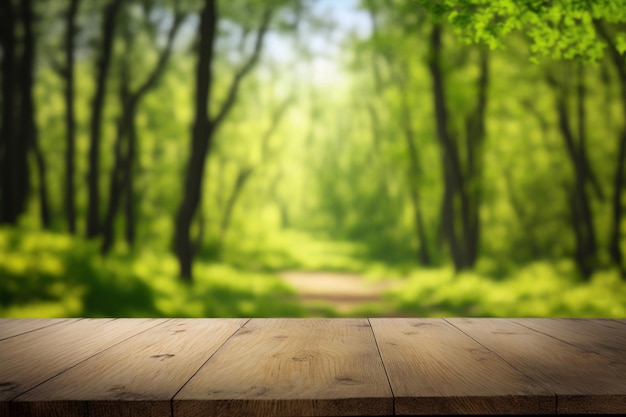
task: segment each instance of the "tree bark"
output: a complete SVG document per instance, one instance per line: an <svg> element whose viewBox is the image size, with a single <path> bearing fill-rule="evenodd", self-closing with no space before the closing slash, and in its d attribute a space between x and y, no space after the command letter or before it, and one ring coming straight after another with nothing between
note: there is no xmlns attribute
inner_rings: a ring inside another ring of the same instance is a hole
<svg viewBox="0 0 626 417"><path fill-rule="evenodd" d="M412 119L408 103L407 92L407 86L402 83L398 86L401 88L402 106L402 121L404 133L404 137L409 157L409 188L413 209L414 225L415 233L418 243L418 259L421 264L425 266L432 266L432 258L429 251L428 242L421 207L421 198L418 183L418 179L421 174L421 170L418 152L411 123Z"/></svg>
<svg viewBox="0 0 626 417"><path fill-rule="evenodd" d="M33 94L35 62L35 39L33 27L34 16L32 5L32 0L21 0L21 7L23 26L23 47L21 67L22 101L21 121L22 123L22 140L26 142L27 148L32 151L37 169L40 216L42 227L46 229L50 227L50 216L49 199L47 185L47 173L45 159L39 144L38 132L35 115L36 113ZM28 182L28 174L24 180ZM24 166L24 169L27 173L28 168ZM24 197L27 198L28 194Z"/></svg>
<svg viewBox="0 0 626 417"><path fill-rule="evenodd" d="M489 59L488 50L483 47L479 50L479 60L480 74L477 81L477 99L475 108L468 117L466 124L467 158L467 171L468 181L464 182L465 187L463 191L467 196L467 207L464 219L465 236L466 238L465 245L468 256L468 267L473 267L478 257L478 251L480 243L481 228L480 217L480 209L482 201L482 184L484 143L486 135L485 121L488 98L489 72Z"/></svg>
<svg viewBox="0 0 626 417"><path fill-rule="evenodd" d="M194 106L195 110L191 142L190 157L183 188L182 200L176 217L174 242L175 250L179 264L181 278L189 284L192 280L192 263L194 252L194 247L190 235L190 230L192 222L200 203L206 162L213 142L214 134L231 109L235 102L241 82L257 62L260 53L271 16L270 9L263 16L261 25L258 31L253 53L234 76L227 93L226 99L214 117L210 116L208 103L211 96L212 72L218 15L216 4L216 0L205 0L203 9L200 16L199 35L199 57L196 69L196 93Z"/></svg>
<svg viewBox="0 0 626 417"><path fill-rule="evenodd" d="M208 101L211 94L212 69L213 53L216 36L218 17L217 13L216 0L205 0L199 27L199 56L195 75L196 83L194 108L195 112L193 125L189 163L184 184L182 201L176 217L175 238L174 245L180 268L180 274L184 281L192 282L192 243L189 235L192 220L199 203L206 157L211 143L211 136L212 126L210 122L208 112L209 108Z"/></svg>
<svg viewBox="0 0 626 417"><path fill-rule="evenodd" d="M480 240L480 218L483 144L486 133L484 121L487 103L487 90L489 82L488 56L486 50L481 50L479 58L480 73L477 82L477 93L475 109L466 117L465 138L466 153L463 161L459 149L459 139L450 133L449 127L450 122L445 90L445 79L442 66L442 25L436 22L431 32L429 69L432 76L433 94L437 136L442 152L442 163L444 178L444 192L442 204L441 219L442 234L448 243L456 271L472 268L477 260Z"/></svg>
<svg viewBox="0 0 626 417"><path fill-rule="evenodd" d="M130 122L128 134L128 152L126 160L125 175L125 194L124 198L125 234L125 239L129 248L133 248L136 237L136 212L135 173L135 169L137 162L137 146L138 138L134 116Z"/></svg>
<svg viewBox="0 0 626 417"><path fill-rule="evenodd" d="M2 74L2 115L0 133L0 169L1 175L0 204L0 223L16 224L19 216L25 210L26 196L25 192L28 181L24 182L27 176L23 169L27 166L25 141L20 141L18 133L20 120L19 115L20 106L18 82L19 57L16 50L19 13L14 7L11 1L0 2L0 18L2 23L0 31L0 40L2 48L1 70Z"/></svg>
<svg viewBox="0 0 626 417"><path fill-rule="evenodd" d="M256 168L253 167L240 168L237 174L233 188L225 206L220 227L220 231L218 245L218 251L222 249L226 234L229 229L235 205L238 200L240 195L249 179ZM273 112L269 126L262 136L261 141L261 163L266 162L270 152L269 147L269 143L271 138L278 127L286 111L293 101L293 97L290 96L279 105Z"/></svg>
<svg viewBox="0 0 626 417"><path fill-rule="evenodd" d="M626 260L621 247L621 240L622 234L621 230L624 208L622 201L622 196L626 187L626 125L622 125L620 133L618 137L618 148L616 166L613 181L613 191L611 200L612 212L612 225L609 238L609 252L613 263L620 271L622 278L626 280ZM614 40L607 32L605 27L596 21L596 28L608 45L609 56L614 65L617 72L620 85L620 93L622 102L623 120L626 121L626 67L624 63L624 55L620 53Z"/></svg>
<svg viewBox="0 0 626 417"><path fill-rule="evenodd" d="M96 89L92 104L92 116L90 126L90 138L88 176L87 180L88 186L87 229L86 238L93 238L100 234L100 189L99 185L100 165L101 126L106 94L106 84L110 67L117 13L122 2L121 0L112 0L104 8L102 28L102 45L96 65Z"/></svg>
<svg viewBox="0 0 626 417"><path fill-rule="evenodd" d="M459 188L460 173L458 171L458 153L456 147L448 131L448 112L445 100L445 88L441 60L442 45L441 40L442 26L437 23L432 27L430 42L430 53L429 68L432 78L434 106L437 138L442 148L442 162L444 178L444 191L441 214L442 222L442 233L449 246L451 255L457 271L463 268L465 263L458 240L455 226L456 222L454 208L454 198L455 190Z"/></svg>
<svg viewBox="0 0 626 417"><path fill-rule="evenodd" d="M170 56L174 40L184 18L184 15L176 11L173 23L169 30L166 44L155 66L143 82L135 91L131 91L130 82L130 60L129 51L122 63L120 89L120 106L123 110L118 123L118 130L114 148L114 165L111 173L109 189L109 198L102 228L103 241L101 248L101 254L109 253L115 238L114 223L122 201L124 201L125 231L125 239L129 246L133 244L135 239L134 168L136 161L137 133L135 122L138 106L145 94L153 88L164 71ZM124 33L124 41L129 49L132 41L132 36L129 31Z"/></svg>
<svg viewBox="0 0 626 417"><path fill-rule="evenodd" d="M75 165L75 129L74 90L74 40L76 32L76 17L78 10L80 0L70 0L66 18L65 55L65 63L64 72L65 86L64 97L66 110L65 114L66 124L65 181L65 213L69 231L72 234L76 233L76 208Z"/></svg>
<svg viewBox="0 0 626 417"><path fill-rule="evenodd" d="M247 167L239 170L231 193L227 201L220 226L220 231L218 247L221 249L225 240L225 237L230 224L236 201L237 201L244 187L254 170L253 168Z"/></svg>
<svg viewBox="0 0 626 417"><path fill-rule="evenodd" d="M590 279L596 266L597 246L591 201L586 186L591 181L590 174L591 170L586 143L586 122L584 78L582 69L579 65L578 82L576 90L576 103L577 133L574 134L569 110L567 105L568 89L564 83L557 81L554 77L548 76L548 81L556 91L557 96L555 103L560 131L563 138L574 173L574 186L568 188L571 211L571 223L575 238L576 245L574 258L578 268L585 279Z"/></svg>
<svg viewBox="0 0 626 417"><path fill-rule="evenodd" d="M109 189L109 196L106 213L102 225L102 239L101 254L107 254L111 248L114 240L114 223L116 215L124 193L124 161L127 157L128 150L123 149L129 145L127 131L134 115L134 109L130 108L126 94L122 93L122 106L123 112L118 123L118 129L116 139L114 146L114 165L111 173Z"/></svg>

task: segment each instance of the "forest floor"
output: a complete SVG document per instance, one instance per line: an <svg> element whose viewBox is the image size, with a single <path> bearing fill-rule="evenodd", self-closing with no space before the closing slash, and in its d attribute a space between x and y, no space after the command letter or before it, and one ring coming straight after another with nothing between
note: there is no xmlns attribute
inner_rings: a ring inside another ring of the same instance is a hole
<svg viewBox="0 0 626 417"><path fill-rule="evenodd" d="M328 315L329 310L341 316L359 315L382 316L397 316L384 294L398 284L398 280L378 280L374 282L368 280L363 276L356 274L318 271L314 272L304 271L286 271L279 274L286 283L294 289L300 302L310 316Z"/></svg>

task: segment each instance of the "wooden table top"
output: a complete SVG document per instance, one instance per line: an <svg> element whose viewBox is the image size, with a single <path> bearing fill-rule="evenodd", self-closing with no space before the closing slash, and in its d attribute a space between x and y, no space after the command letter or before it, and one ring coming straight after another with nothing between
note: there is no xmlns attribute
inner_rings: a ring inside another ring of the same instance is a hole
<svg viewBox="0 0 626 417"><path fill-rule="evenodd" d="M0 416L311 416L483 414L626 414L626 320L598 319L442 319L380 318L376 319L0 319Z"/></svg>

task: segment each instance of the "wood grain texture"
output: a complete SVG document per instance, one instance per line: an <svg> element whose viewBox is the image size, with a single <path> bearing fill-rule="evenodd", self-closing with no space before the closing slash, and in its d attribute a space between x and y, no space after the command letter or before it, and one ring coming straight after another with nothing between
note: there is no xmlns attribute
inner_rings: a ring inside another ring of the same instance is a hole
<svg viewBox="0 0 626 417"><path fill-rule="evenodd" d="M594 352L602 356L618 362L626 363L626 327L609 320L565 319L538 318L536 319L513 319L514 322L581 348Z"/></svg>
<svg viewBox="0 0 626 417"><path fill-rule="evenodd" d="M557 412L561 414L626 414L626 364L622 361L616 361L590 350L570 344L550 335L538 332L508 319L448 319L448 321L497 354L513 366L553 392L557 395Z"/></svg>
<svg viewBox="0 0 626 417"><path fill-rule="evenodd" d="M370 319L145 319L0 319L0 388L0 417L59 416L240 416L389 415L396 414L530 414L534 413L589 414L626 414L626 319Z"/></svg>
<svg viewBox="0 0 626 417"><path fill-rule="evenodd" d="M248 416L393 415L393 405L389 384L367 319L253 319L221 347L218 351L185 386L174 399L174 415L191 417L202 416Z"/></svg>
<svg viewBox="0 0 626 417"><path fill-rule="evenodd" d="M370 319L371 323L390 382L395 399L396 415L475 414L552 414L556 408L554 395L529 378L513 368L496 355L441 319Z"/></svg>
<svg viewBox="0 0 626 417"><path fill-rule="evenodd" d="M221 345L247 321L243 319L193 319L187 320L173 319L114 346L88 359L64 373L53 378L20 396L11 403L12 413L16 415L46 415L63 412L65 416L83 416L86 409L87 416L171 416L171 400L178 391Z"/></svg>
<svg viewBox="0 0 626 417"><path fill-rule="evenodd" d="M163 322L163 320L147 319L127 319L123 320L101 319L82 319L57 324L0 341L0 401L7 401L12 399L97 353L144 330Z"/></svg>
<svg viewBox="0 0 626 417"><path fill-rule="evenodd" d="M50 326L71 320L74 321L78 319L31 319L27 318L21 319L15 318L17 319L2 319L0 322L0 340L26 333L42 328Z"/></svg>

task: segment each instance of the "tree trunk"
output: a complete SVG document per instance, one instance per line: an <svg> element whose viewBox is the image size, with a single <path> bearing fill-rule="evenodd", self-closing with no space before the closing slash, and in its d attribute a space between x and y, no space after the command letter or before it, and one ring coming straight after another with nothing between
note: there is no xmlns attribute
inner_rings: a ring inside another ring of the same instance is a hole
<svg viewBox="0 0 626 417"><path fill-rule="evenodd" d="M626 125L622 125L618 140L618 148L616 165L613 183L613 190L611 202L612 210L612 224L609 239L609 252L613 263L620 271L622 278L626 280L626 261L621 246L621 239L622 235L621 228L623 216L624 206L622 202L622 196L626 187ZM620 85L623 115L622 119L626 122L626 67L624 64L624 56L618 50L617 46L613 37L609 35L604 27L600 24L596 22L596 28L608 45L609 56L613 63L617 72Z"/></svg>
<svg viewBox="0 0 626 417"><path fill-rule="evenodd" d="M432 258L428 246L428 242L421 207L421 198L418 183L418 179L421 175L421 171L418 153L414 138L414 133L411 124L412 119L406 95L406 85L400 84L402 100L402 120L404 131L404 136L409 156L409 186L413 210L415 234L418 242L418 259L421 264L425 266L432 266Z"/></svg>
<svg viewBox="0 0 626 417"><path fill-rule="evenodd" d="M444 187L441 215L441 229L444 238L448 243L456 271L472 268L477 260L480 237L480 218L482 163L482 150L485 134L484 120L487 102L487 90L489 79L488 54L482 49L480 55L480 74L477 82L478 92L475 109L467 116L465 134L466 152L464 153L466 160L462 160L459 150L459 140L449 132L450 123L445 91L445 81L442 66L442 57L441 24L435 24L432 29L430 42L431 52L429 67L432 79L437 137L441 147Z"/></svg>
<svg viewBox="0 0 626 417"><path fill-rule="evenodd" d="M218 17L216 4L216 0L205 0L203 9L201 13L199 29L199 57L195 75L196 81L195 109L189 162L183 187L182 200L176 217L174 242L175 250L179 263L180 273L182 280L188 282L192 282L192 263L194 252L194 246L191 240L190 233L191 225L201 200L202 187L206 160L209 154L215 133L235 103L241 82L257 62L262 48L263 42L271 17L271 12L269 8L264 15L257 35L253 53L234 76L222 105L211 119L208 105L211 95L212 67Z"/></svg>
<svg viewBox="0 0 626 417"><path fill-rule="evenodd" d="M477 99L475 108L468 117L466 123L467 161L467 174L468 180L464 182L464 192L467 196L467 206L464 218L465 239L468 267L473 267L477 260L481 234L480 211L482 199L482 184L484 143L486 135L485 121L488 98L489 70L489 59L488 50L482 47L479 52L479 60L480 74L477 81Z"/></svg>
<svg viewBox="0 0 626 417"><path fill-rule="evenodd" d="M164 70L168 61L176 34L185 16L176 10L174 20L169 30L166 44L155 66L140 86L135 91L131 91L130 68L131 57L129 52L132 41L132 35L129 30L124 32L123 39L128 49L122 62L120 88L120 106L123 110L118 123L118 130L114 148L114 165L111 173L109 191L109 198L102 228L103 240L100 253L105 254L109 252L113 244L115 237L114 223L122 201L124 201L125 231L125 238L130 248L135 241L134 188L134 168L136 161L137 133L135 122L138 107L141 100L149 90L154 87Z"/></svg>
<svg viewBox="0 0 626 417"><path fill-rule="evenodd" d="M33 30L33 13L31 0L21 0L21 10L23 26L23 47L21 63L21 104L22 108L20 116L21 120L21 138L28 150L32 150L37 169L40 212L40 217L43 228L50 228L50 213L46 178L47 176L45 160L38 141L33 94L35 58L35 40ZM28 168L25 164L22 172L25 177L25 200L28 196Z"/></svg>
<svg viewBox="0 0 626 417"><path fill-rule="evenodd" d="M626 261L621 248L622 232L621 234L622 219L624 215L624 205L622 202L622 196L626 187L626 125L623 125L618 144L617 161L613 183L613 195L611 200L612 212L612 223L609 247L611 258L614 264L619 268L622 278L626 279ZM620 54L613 40L611 39L602 31L603 36L609 44L609 52L619 78L622 102L623 120L626 121L626 67L623 54Z"/></svg>
<svg viewBox="0 0 626 417"><path fill-rule="evenodd" d="M253 172L253 168L244 168L239 170L231 193L227 201L220 227L220 231L218 247L221 250L228 229L230 224L236 201L237 201L245 185Z"/></svg>
<svg viewBox="0 0 626 417"><path fill-rule="evenodd" d="M76 30L76 17L80 0L70 0L66 18L65 57L65 65L64 70L65 86L64 97L65 101L66 137L65 166L65 211L69 232L73 234L76 233L75 170L75 122L74 99L74 41Z"/></svg>
<svg viewBox="0 0 626 417"><path fill-rule="evenodd" d="M2 52L1 68L2 76L2 114L0 134L0 179L1 183L0 194L0 223L16 224L19 216L25 209L26 198L25 187L28 183L23 182L27 177L23 171L27 166L25 141L19 139L18 131L21 127L19 115L20 105L18 82L19 59L16 49L19 12L14 7L11 1L0 2L0 17L2 24L0 28Z"/></svg>
<svg viewBox="0 0 626 417"><path fill-rule="evenodd" d="M136 222L135 207L136 203L135 186L135 169L137 162L137 132L134 118L130 120L128 143L128 154L126 159L125 176L126 180L124 204L125 224L125 237L128 247L132 248L135 242L136 236Z"/></svg>
<svg viewBox="0 0 626 417"><path fill-rule="evenodd" d="M100 234L100 193L99 180L100 170L99 166L100 158L101 126L106 94L106 83L110 66L117 13L121 4L121 0L113 0L104 8L102 30L102 46L97 62L96 89L92 104L92 115L90 127L90 137L88 179L87 233L87 238L93 238Z"/></svg>
<svg viewBox="0 0 626 417"><path fill-rule="evenodd" d="M622 278L626 280L626 266L620 243L621 243L621 224L623 213L622 195L626 185L626 127L623 127L619 142L618 159L613 182L612 211L612 225L610 235L609 249L611 258L614 264L619 268ZM624 99L625 116L624 120L626 120L626 92L625 90ZM626 91L626 78L622 82L623 86Z"/></svg>
<svg viewBox="0 0 626 417"><path fill-rule="evenodd" d="M592 207L586 186L589 183L593 184L590 174L592 170L590 164L586 144L586 123L584 78L582 69L579 65L578 84L576 89L577 117L577 135L572 131L570 112L567 105L568 90L566 85L549 76L548 81L556 90L557 98L555 102L559 126L574 173L574 187L569 187L571 214L571 223L575 238L576 245L574 258L578 268L585 279L589 279L593 273L596 264L597 246Z"/></svg>
<svg viewBox="0 0 626 417"><path fill-rule="evenodd" d="M101 254L107 254L110 250L114 241L114 228L115 218L120 204L124 194L125 182L125 161L128 157L128 131L131 118L134 117L133 110L128 102L126 94L123 94L122 105L123 112L118 123L118 130L116 140L114 146L114 164L110 178L109 197L106 212L102 226L102 239Z"/></svg>
<svg viewBox="0 0 626 417"><path fill-rule="evenodd" d="M205 163L207 154L212 140L211 133L213 129L209 120L208 103L211 91L213 50L216 38L217 22L216 0L205 0L199 27L199 57L196 69L195 110L190 153L190 158L183 189L182 201L177 214L175 229L175 250L179 263L181 276L185 281L192 282L192 243L189 235L192 220L199 204Z"/></svg>

